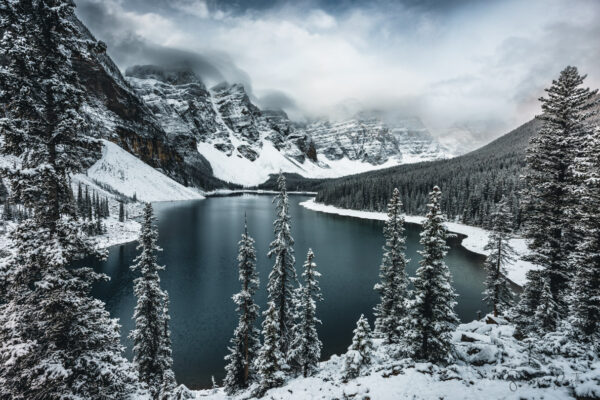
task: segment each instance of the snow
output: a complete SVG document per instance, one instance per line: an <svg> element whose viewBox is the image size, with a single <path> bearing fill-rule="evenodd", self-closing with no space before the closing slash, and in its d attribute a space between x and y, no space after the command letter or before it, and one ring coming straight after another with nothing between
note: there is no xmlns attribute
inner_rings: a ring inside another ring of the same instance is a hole
<svg viewBox="0 0 600 400"><path fill-rule="evenodd" d="M306 378L291 378L281 387L269 390L263 398L275 400L308 399L372 399L385 400L408 399L443 399L448 400L477 399L544 399L548 400L572 398L574 394L581 396L597 395L600 390L600 362L583 348L578 348L579 356L568 355L563 350L549 354L535 348L529 351L528 344L513 338L514 327L500 317L496 323L487 324L483 319L460 325L453 334L454 352L454 361L446 366L414 361L408 358L394 358L395 347L382 344L380 340L373 340L372 365L364 370L360 378L345 381L343 374L347 354L340 356L334 355L330 359L319 364L319 370L315 376ZM196 399L218 400L225 399L252 399L251 389L232 397L226 396L222 389L201 390L192 392ZM564 343L569 342L564 335L558 339ZM466 335L469 339L463 340Z"/></svg>
<svg viewBox="0 0 600 400"><path fill-rule="evenodd" d="M93 237L98 247L104 248L137 240L141 226L135 219L141 215L142 203L129 201L125 206L129 219L123 222L118 222L119 194L129 197L135 195L139 201L149 202L191 200L205 198L200 191L182 185L141 161L112 142L103 140L102 157L84 174L77 174L73 176L72 183L73 190L75 194L79 183L89 187L90 191L98 193L102 197L107 197L109 201L110 217L102 221L106 228L106 233ZM0 251L9 249L10 245L7 232L14 228L15 223L9 223L0 227ZM0 160L0 166L10 165L14 162L13 158L2 156Z"/></svg>
<svg viewBox="0 0 600 400"><path fill-rule="evenodd" d="M446 224L448 231L467 236L461 241L462 246L468 250L479 254L486 255L489 253L484 248L488 241L489 232L482 228L476 227L454 222L447 222ZM522 238L514 238L510 242L518 256L515 261L506 266L508 279L520 286L524 286L526 282L526 272L537 267L528 261L522 260L522 256L528 254L527 241ZM314 198L300 203L301 206L314 211L334 214L364 219L379 220L383 221L387 219L386 213L345 209L340 208L315 202ZM419 216L412 216L406 215L405 220L407 223L422 224L426 217Z"/></svg>
<svg viewBox="0 0 600 400"><path fill-rule="evenodd" d="M259 151L259 156L254 162L240 155L237 150L230 156L215 148L212 143L199 142L197 146L199 152L208 160L212 167L214 176L224 181L239 184L245 186L256 186L266 181L271 174L276 174L280 172L295 173L307 178L333 178L391 167L401 164L397 159L391 159L381 165L374 165L367 162L345 158L338 160L326 160L325 162L315 163L308 159L301 163L277 150L269 140L262 140L262 147ZM236 147L244 142L237 142L235 137L230 136L232 144Z"/></svg>
<svg viewBox="0 0 600 400"><path fill-rule="evenodd" d="M149 202L200 199L204 198L199 191L184 186L151 167L115 144L103 139L102 157L87 171L87 177L108 186L126 196L131 197L135 194L139 200Z"/></svg>
<svg viewBox="0 0 600 400"><path fill-rule="evenodd" d="M218 189L203 193L207 197L214 197L231 196L243 194L256 194L260 195L265 194L279 194L279 191L272 190L254 189L234 189L236 190L228 189ZM318 192L306 191L287 191L288 195L316 195Z"/></svg>

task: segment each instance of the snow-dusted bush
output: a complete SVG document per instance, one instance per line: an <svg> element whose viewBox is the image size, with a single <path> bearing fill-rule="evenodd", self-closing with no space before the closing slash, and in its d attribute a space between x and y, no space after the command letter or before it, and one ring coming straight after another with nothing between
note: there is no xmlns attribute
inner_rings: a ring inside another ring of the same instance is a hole
<svg viewBox="0 0 600 400"><path fill-rule="evenodd" d="M344 377L348 379L355 378L360 375L361 369L371 364L371 354L373 351L373 343L371 337L371 329L368 321L361 313L361 316L357 322L357 326L354 332L352 343L347 352L345 358L344 373Z"/></svg>

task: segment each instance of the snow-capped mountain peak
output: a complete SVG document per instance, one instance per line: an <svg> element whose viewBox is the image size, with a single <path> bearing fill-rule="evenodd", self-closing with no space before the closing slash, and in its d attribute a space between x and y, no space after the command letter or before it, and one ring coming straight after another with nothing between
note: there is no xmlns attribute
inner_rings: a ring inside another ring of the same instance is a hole
<svg viewBox="0 0 600 400"><path fill-rule="evenodd" d="M127 70L128 82L151 108L169 136L195 141L199 152L210 164L215 176L220 179L247 185L256 185L265 180L269 173L284 172L294 172L306 177L336 177L399 164L448 157L447 153L429 134L426 129L416 117L391 125L372 115L362 114L348 120L339 122L321 121L303 125L293 123L282 110L262 110L253 103L242 84L221 83L207 90L198 77L191 71L183 69L167 69L154 66L136 66ZM241 158L244 165L244 177L239 176L241 167L237 158ZM266 156L270 158L268 163L263 162Z"/></svg>

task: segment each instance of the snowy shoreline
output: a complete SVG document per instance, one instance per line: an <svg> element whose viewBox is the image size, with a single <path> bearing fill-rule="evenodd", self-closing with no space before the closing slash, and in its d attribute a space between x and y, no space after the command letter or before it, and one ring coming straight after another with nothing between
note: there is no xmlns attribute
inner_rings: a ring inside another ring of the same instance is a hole
<svg viewBox="0 0 600 400"><path fill-rule="evenodd" d="M454 222L447 222L446 225L449 231L458 234L464 235L461 245L468 250L486 256L487 252L484 248L488 240L489 232L482 228L462 224ZM526 272L536 267L531 263L520 258L528 253L526 240L522 238L514 238L510 242L518 256L517 260L507 266L507 276L510 281L521 287L526 283ZM357 218L384 221L387 217L386 213L382 212L363 211L340 208L315 202L314 198L299 203L301 206L313 211ZM406 215L404 220L408 223L421 225L426 217Z"/></svg>
<svg viewBox="0 0 600 400"><path fill-rule="evenodd" d="M203 195L207 197L222 197L239 195L244 194L278 194L279 192L274 190L252 189L238 189L234 190L228 189L218 189L208 192L204 192ZM289 191L286 193L293 195L308 195L313 196L317 194L317 192L305 191Z"/></svg>

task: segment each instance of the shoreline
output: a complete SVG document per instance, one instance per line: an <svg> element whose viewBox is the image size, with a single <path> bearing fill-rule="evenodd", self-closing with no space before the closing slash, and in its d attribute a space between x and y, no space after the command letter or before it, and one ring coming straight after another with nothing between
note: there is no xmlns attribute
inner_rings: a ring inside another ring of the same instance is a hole
<svg viewBox="0 0 600 400"><path fill-rule="evenodd" d="M253 189L219 189L208 192L204 192L203 195L208 198L209 197L223 197L240 195L247 194L277 194L280 192L275 190ZM318 192L304 191L288 191L287 193L290 195L304 195L315 196Z"/></svg>
<svg viewBox="0 0 600 400"><path fill-rule="evenodd" d="M487 256L488 252L484 248L487 243L489 232L485 229L454 222L445 222L449 232L465 236L461 242L461 246L467 250L480 255ZM526 282L526 272L537 267L527 261L520 259L528 252L526 240L522 238L514 238L510 242L518 256L516 260L507 266L507 277L511 282L522 288ZM340 208L333 206L315 202L315 198L313 198L299 203L299 205L312 211L364 219L384 221L388 218L385 212L362 211ZM421 225L426 217L418 216L405 215L405 222L408 223Z"/></svg>

